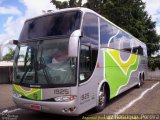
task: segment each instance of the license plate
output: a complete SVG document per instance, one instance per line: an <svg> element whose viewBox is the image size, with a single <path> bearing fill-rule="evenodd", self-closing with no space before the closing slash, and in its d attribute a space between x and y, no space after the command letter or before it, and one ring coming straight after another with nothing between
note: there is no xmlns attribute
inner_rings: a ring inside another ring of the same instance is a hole
<svg viewBox="0 0 160 120"><path fill-rule="evenodd" d="M40 105L32 104L31 107L32 111L33 110L41 111L41 106Z"/></svg>

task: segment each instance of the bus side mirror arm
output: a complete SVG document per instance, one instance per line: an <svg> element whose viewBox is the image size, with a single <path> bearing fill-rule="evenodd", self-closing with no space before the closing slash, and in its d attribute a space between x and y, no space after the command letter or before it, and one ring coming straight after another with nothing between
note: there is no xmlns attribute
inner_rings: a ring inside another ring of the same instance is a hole
<svg viewBox="0 0 160 120"><path fill-rule="evenodd" d="M71 35L69 39L69 43L68 52L68 57L77 57L78 55L79 41L79 40L82 35L81 30L75 30Z"/></svg>

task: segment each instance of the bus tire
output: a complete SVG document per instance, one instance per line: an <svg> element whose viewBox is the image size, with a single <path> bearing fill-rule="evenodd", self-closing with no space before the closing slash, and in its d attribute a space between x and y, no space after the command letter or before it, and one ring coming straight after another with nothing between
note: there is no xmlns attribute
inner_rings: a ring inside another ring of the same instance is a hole
<svg viewBox="0 0 160 120"><path fill-rule="evenodd" d="M142 80L144 81L142 81L144 85L145 75L143 71Z"/></svg>
<svg viewBox="0 0 160 120"><path fill-rule="evenodd" d="M137 88L140 88L143 84L143 76L140 72L139 77L139 81L137 85Z"/></svg>
<svg viewBox="0 0 160 120"><path fill-rule="evenodd" d="M99 94L99 99L98 97L99 101L98 99L98 104L95 109L97 113L98 112L100 112L105 108L107 101L107 97L106 86L107 85L103 84L100 89Z"/></svg>

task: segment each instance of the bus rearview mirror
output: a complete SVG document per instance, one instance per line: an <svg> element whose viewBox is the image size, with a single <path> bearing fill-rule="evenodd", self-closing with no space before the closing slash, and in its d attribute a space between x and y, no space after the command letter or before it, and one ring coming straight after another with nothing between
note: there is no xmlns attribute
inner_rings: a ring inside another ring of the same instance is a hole
<svg viewBox="0 0 160 120"><path fill-rule="evenodd" d="M77 57L78 55L78 51L79 39L81 36L82 35L81 30L75 30L71 35L69 41L68 55L70 57Z"/></svg>
<svg viewBox="0 0 160 120"><path fill-rule="evenodd" d="M10 39L9 44L14 45L18 45L19 43L19 41L17 40L11 40Z"/></svg>

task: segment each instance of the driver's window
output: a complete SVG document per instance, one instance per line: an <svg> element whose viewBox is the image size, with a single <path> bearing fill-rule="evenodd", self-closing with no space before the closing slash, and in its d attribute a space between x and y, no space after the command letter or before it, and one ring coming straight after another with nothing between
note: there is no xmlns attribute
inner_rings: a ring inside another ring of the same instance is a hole
<svg viewBox="0 0 160 120"><path fill-rule="evenodd" d="M91 74L91 58L90 51L90 47L85 45L81 45L80 58L80 66L79 64L80 70L80 75L79 76L80 82L85 82L83 81L87 80L87 78L89 78Z"/></svg>
<svg viewBox="0 0 160 120"><path fill-rule="evenodd" d="M29 48L28 47L27 51L26 55L27 53L26 57L26 61L25 61L27 66L30 65L31 61L31 49Z"/></svg>
<svg viewBox="0 0 160 120"><path fill-rule="evenodd" d="M23 63L24 64L26 54L27 48L27 46L23 46L25 47L21 47L19 53L18 60L18 64Z"/></svg>
<svg viewBox="0 0 160 120"><path fill-rule="evenodd" d="M17 65L20 66L24 66L25 67L29 65L30 65L31 61L31 49L26 46L22 47L21 46L19 53L18 61Z"/></svg>

